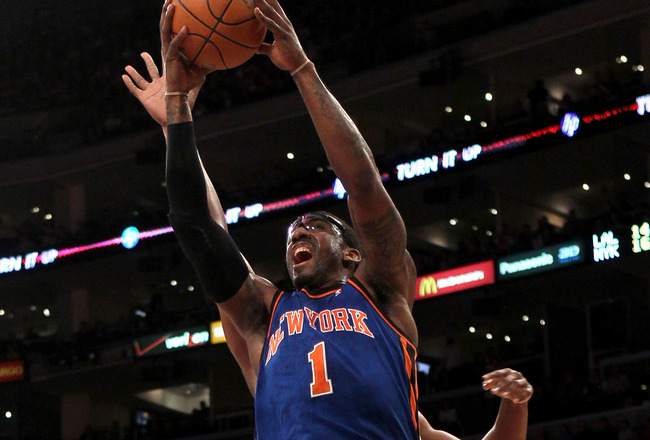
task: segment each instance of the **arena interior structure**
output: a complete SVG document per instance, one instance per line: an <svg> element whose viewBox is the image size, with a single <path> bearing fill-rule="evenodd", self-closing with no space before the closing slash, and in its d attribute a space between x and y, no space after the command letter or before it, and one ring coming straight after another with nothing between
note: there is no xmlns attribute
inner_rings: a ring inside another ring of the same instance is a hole
<svg viewBox="0 0 650 440"><path fill-rule="evenodd" d="M474 0L379 2L314 1L308 6L288 0L283 4L316 67L367 138L388 189L405 220L419 277L413 313L419 329L420 409L434 425L464 438L481 438L495 418L499 400L480 390L481 373L507 366L522 371L536 389L530 404L529 439L589 438L618 434L633 439L650 439L650 73L650 5L641 0L542 1ZM217 309L205 298L168 225L164 175L164 138L119 79L127 63L144 72L140 51L149 51L159 63L158 32L159 2L112 2L106 5L27 1L9 6L0 19L2 68L0 131L0 439L253 439L253 400L224 342ZM277 71L264 57L256 57L237 69L210 73L195 109L197 137L203 161L220 192L232 235L257 272L284 287L288 282L283 258L285 226L301 211L325 209L346 217L346 204L289 74Z"/></svg>

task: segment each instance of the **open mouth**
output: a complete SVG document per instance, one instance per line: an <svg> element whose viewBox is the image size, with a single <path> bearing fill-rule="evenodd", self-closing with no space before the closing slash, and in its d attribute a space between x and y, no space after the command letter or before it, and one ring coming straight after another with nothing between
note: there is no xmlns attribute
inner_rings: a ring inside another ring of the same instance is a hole
<svg viewBox="0 0 650 440"><path fill-rule="evenodd" d="M298 265L307 261L311 259L313 255L311 250L308 246L304 245L299 245L294 248L293 253L293 261L294 265Z"/></svg>

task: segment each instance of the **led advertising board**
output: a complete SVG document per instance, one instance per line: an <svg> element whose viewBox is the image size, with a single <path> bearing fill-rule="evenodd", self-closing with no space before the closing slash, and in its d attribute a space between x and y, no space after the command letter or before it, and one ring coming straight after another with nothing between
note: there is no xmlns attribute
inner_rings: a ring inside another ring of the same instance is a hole
<svg viewBox="0 0 650 440"><path fill-rule="evenodd" d="M182 330L172 331L166 333L151 335L136 339L134 342L134 349L136 357L146 356L167 353L193 347L205 345L210 342L210 331L204 326L200 326Z"/></svg>
<svg viewBox="0 0 650 440"><path fill-rule="evenodd" d="M560 133L570 137L594 124L614 118L634 113L643 118L648 118L650 114L650 94L637 96L635 101L622 106L612 108L603 112L581 116L574 113L565 114L560 123L482 145L474 144L419 158L395 165L391 173L383 172L380 177L383 182L394 181L402 182L448 170L454 170L458 164L480 162L487 155L495 152L524 146L531 140L555 136ZM133 227L126 228L121 236L95 243L63 249L51 249L38 252L0 256L0 275L32 269L49 264L71 255L111 246L121 245L128 249L132 249L143 239L173 233L172 227L167 226L146 231L139 231ZM241 219L254 220L262 215L331 197L344 198L345 190L337 178L331 187L284 199L267 203L258 202L242 207L237 206L226 209L225 220L227 224L237 224ZM639 249L643 249L640 242L644 239L639 238ZM638 224L639 230L643 224ZM639 231L640 238L643 233Z"/></svg>
<svg viewBox="0 0 650 440"><path fill-rule="evenodd" d="M627 225L617 226L607 229L595 231L592 235L592 245L593 261L597 263L610 260L616 259L622 256L634 255L650 251L650 222L646 221L639 221Z"/></svg>
<svg viewBox="0 0 650 440"><path fill-rule="evenodd" d="M24 379L24 360L15 360L11 361L0 362L0 382L4 382L21 381Z"/></svg>
<svg viewBox="0 0 650 440"><path fill-rule="evenodd" d="M584 244L580 241L569 242L513 255L498 259L496 264L497 270L497 277L499 280L510 279L556 269L560 267L581 263L585 261L585 253Z"/></svg>
<svg viewBox="0 0 650 440"><path fill-rule="evenodd" d="M631 228L632 250L633 253L637 253L646 252L650 251L650 222L646 222L641 223L632 225Z"/></svg>
<svg viewBox="0 0 650 440"><path fill-rule="evenodd" d="M210 344L217 344L226 342L225 334L224 331L223 326L221 321L214 321L210 323Z"/></svg>
<svg viewBox="0 0 650 440"><path fill-rule="evenodd" d="M415 300L419 300L450 293L495 283L494 265L494 261L490 260L418 277L416 283L416 291Z"/></svg>

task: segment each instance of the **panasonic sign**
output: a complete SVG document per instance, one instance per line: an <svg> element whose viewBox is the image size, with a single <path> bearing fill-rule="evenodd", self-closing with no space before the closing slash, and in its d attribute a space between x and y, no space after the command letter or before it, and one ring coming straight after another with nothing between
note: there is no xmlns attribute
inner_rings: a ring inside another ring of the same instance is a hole
<svg viewBox="0 0 650 440"><path fill-rule="evenodd" d="M538 250L517 254L499 259L497 261L497 279L508 279L551 270L563 266L579 263L584 261L584 245L580 241L576 241L553 246L542 248Z"/></svg>

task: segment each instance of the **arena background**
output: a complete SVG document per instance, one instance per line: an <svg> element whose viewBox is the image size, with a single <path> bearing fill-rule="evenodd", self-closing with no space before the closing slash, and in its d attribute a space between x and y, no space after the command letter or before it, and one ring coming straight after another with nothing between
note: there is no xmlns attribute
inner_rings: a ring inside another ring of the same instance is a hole
<svg viewBox="0 0 650 440"><path fill-rule="evenodd" d="M610 429L649 439L650 329L648 226L650 194L649 101L650 8L645 1L406 1L391 5L378 2L313 1L308 5L289 0L283 3L312 61L365 135L409 232L409 247L423 282L413 311L420 333L420 408L435 425L465 438L480 438L493 422L499 402L480 391L480 373L503 365L521 370L536 388L530 407L530 438L556 439L584 428L601 433ZM219 318L215 305L206 303L194 275L167 227L163 135L123 85L120 77L127 63L145 71L139 52L146 50L159 62L158 34L159 2L26 2L10 4L0 18L2 60L0 142L0 439L81 438L252 438L252 399L225 344L206 340ZM229 212L231 232L257 272L282 285L288 283L283 262L285 225L303 210L326 209L345 216L347 206L333 192L334 178L289 74L276 71L264 57L256 57L237 70L211 73L196 106L196 126L200 152ZM138 228L140 241L130 250L118 240L129 225ZM550 96L535 113L533 88L540 79ZM439 418L451 405L458 421L445 426ZM175 338L175 350L152 344L163 336ZM186 332L199 346L183 347Z"/></svg>

